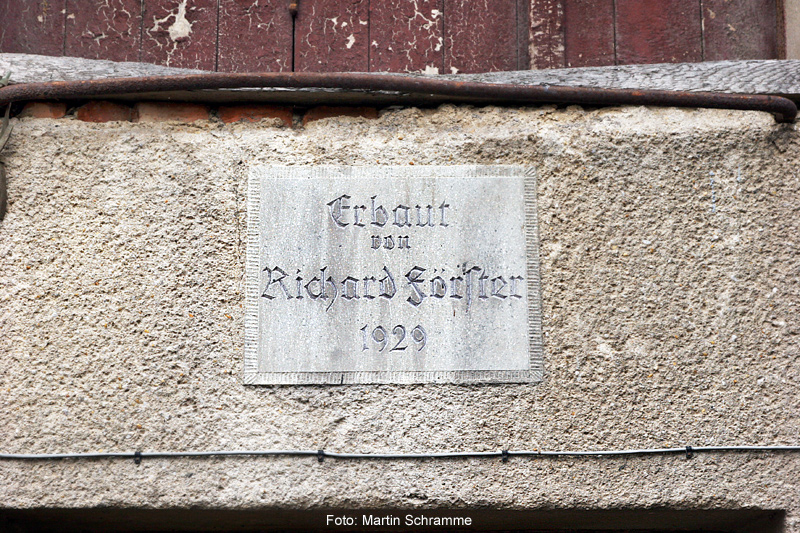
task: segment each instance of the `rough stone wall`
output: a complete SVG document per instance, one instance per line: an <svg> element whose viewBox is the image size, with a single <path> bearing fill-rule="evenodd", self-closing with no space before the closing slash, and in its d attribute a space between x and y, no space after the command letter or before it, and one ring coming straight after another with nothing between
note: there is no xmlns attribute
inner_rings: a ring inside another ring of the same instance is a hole
<svg viewBox="0 0 800 533"><path fill-rule="evenodd" d="M296 448L373 452L405 452L521 449L617 449L690 445L800 444L800 294L798 134L794 125L776 125L769 115L752 112L631 108L582 110L446 107L384 111L378 119L332 118L293 130L262 124L89 124L67 118L19 120L5 152L10 206L0 232L0 451L18 453ZM412 164L517 164L538 166L546 377L542 384L491 386L242 386L245 186L248 167L259 164ZM569 508L786 509L787 531L800 531L800 455L775 453L613 458L422 461L318 461L306 458L152 459L136 467L128 460L30 462L0 461L0 508L84 507L226 508L230 509L355 507L548 509Z"/></svg>

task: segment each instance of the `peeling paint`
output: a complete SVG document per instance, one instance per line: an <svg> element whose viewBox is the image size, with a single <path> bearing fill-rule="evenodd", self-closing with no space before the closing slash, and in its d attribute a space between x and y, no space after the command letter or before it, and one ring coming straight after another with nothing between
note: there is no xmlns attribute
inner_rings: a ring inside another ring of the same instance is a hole
<svg viewBox="0 0 800 533"><path fill-rule="evenodd" d="M172 41L176 42L188 38L192 30L192 25L186 17L186 12L187 0L182 0L178 7L177 13L171 13L161 19L153 18L154 22L153 27L148 31L153 32L157 32L161 30L161 24L166 23L169 19L174 18L174 22L167 30Z"/></svg>
<svg viewBox="0 0 800 533"><path fill-rule="evenodd" d="M63 40L64 53L69 56L125 61L138 60L140 51L140 29L142 22L141 2L137 0L108 0L92 2L82 2L75 0L68 0L65 4L68 14L65 18L66 22L66 34Z"/></svg>
<svg viewBox="0 0 800 533"><path fill-rule="evenodd" d="M292 23L287 4L257 0L242 2L238 0L219 0L219 70L228 72L245 71L284 71L291 69L291 33ZM213 29L216 18L215 8L216 1L210 2L208 22ZM213 33L207 44L211 51L210 56L214 55L215 40ZM195 26L194 42L201 35Z"/></svg>
<svg viewBox="0 0 800 533"><path fill-rule="evenodd" d="M183 0L178 7L178 12L175 16L175 22L170 26L169 31L170 38L174 41L188 38L191 32L192 24L186 19L186 10L187 0Z"/></svg>
<svg viewBox="0 0 800 533"><path fill-rule="evenodd" d="M355 43L355 39L354 35L351 34L348 38L348 39L345 45L348 49L352 48L353 44Z"/></svg>
<svg viewBox="0 0 800 533"><path fill-rule="evenodd" d="M565 36L563 31L564 11L564 5L563 0L531 0L529 16L530 16L530 36L529 53L531 60L531 69L561 68L565 66L564 40Z"/></svg>
<svg viewBox="0 0 800 533"><path fill-rule="evenodd" d="M411 72L430 72L429 68L434 68L441 72L444 66L443 47L443 35L444 27L442 14L444 5L444 0L403 0L390 5L384 5L377 9L373 8L371 22L371 34L375 37L373 45L378 50L370 56L371 70L378 71Z"/></svg>

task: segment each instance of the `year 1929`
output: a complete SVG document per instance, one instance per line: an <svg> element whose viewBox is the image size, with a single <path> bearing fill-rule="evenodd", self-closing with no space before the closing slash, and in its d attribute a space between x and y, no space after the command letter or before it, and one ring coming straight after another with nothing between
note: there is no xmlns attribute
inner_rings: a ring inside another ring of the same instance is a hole
<svg viewBox="0 0 800 533"><path fill-rule="evenodd" d="M401 325L394 326L391 330L391 341L388 330L380 325L376 327L368 334L368 325L364 325L360 330L362 333L362 351L367 351L371 346L381 352L396 340L393 347L388 351L400 351L405 350L409 347L409 343L407 339L407 331L405 327ZM416 347L417 351L421 351L427 345L427 335L424 329L420 324L413 328L408 336Z"/></svg>

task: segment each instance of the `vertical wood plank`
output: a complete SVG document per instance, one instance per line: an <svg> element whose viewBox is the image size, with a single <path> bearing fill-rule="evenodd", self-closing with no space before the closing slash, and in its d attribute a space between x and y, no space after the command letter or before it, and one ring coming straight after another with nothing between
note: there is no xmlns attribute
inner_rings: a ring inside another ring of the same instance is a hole
<svg viewBox="0 0 800 533"><path fill-rule="evenodd" d="M517 2L513 0L444 0L444 19L445 45L444 70L446 74L516 70L517 63Z"/></svg>
<svg viewBox="0 0 800 533"><path fill-rule="evenodd" d="M531 0L530 9L530 61L532 69L561 68L565 66L565 45L564 12L563 0Z"/></svg>
<svg viewBox="0 0 800 533"><path fill-rule="evenodd" d="M369 0L301 0L295 28L295 71L332 72L356 71L363 72L369 71Z"/></svg>
<svg viewBox="0 0 800 533"><path fill-rule="evenodd" d="M218 52L218 70L225 72L290 71L292 63L292 20L288 9L289 3L285 0L220 0L219 5Z"/></svg>
<svg viewBox="0 0 800 533"><path fill-rule="evenodd" d="M370 71L389 72L418 72L441 73L444 67L443 0L397 0L393 2L370 2L369 30L370 35L369 64Z"/></svg>
<svg viewBox="0 0 800 533"><path fill-rule="evenodd" d="M774 59L778 57L778 47L777 24L778 18L776 0L702 0L705 61L712 61L734 59Z"/></svg>
<svg viewBox="0 0 800 533"><path fill-rule="evenodd" d="M614 37L614 0L564 0L565 56L566 67L604 66L615 64Z"/></svg>
<svg viewBox="0 0 800 533"><path fill-rule="evenodd" d="M217 17L217 0L144 0L142 51L141 61L181 68L192 68L208 70L214 70L216 55Z"/></svg>
<svg viewBox="0 0 800 533"><path fill-rule="evenodd" d="M28 53L55 56L62 56L64 49L64 25L65 17L64 12L65 0L0 0L0 51L10 53Z"/></svg>
<svg viewBox="0 0 800 533"><path fill-rule="evenodd" d="M530 0L516 0L517 26L517 42L516 46L517 52L517 70L528 70L531 68L530 53Z"/></svg>
<svg viewBox="0 0 800 533"><path fill-rule="evenodd" d="M616 47L618 64L658 63L665 62L698 62L702 60L701 26L699 0L616 0Z"/></svg>
<svg viewBox="0 0 800 533"><path fill-rule="evenodd" d="M66 0L66 24L65 55L68 56L119 61L138 61L140 57L141 31L141 0Z"/></svg>

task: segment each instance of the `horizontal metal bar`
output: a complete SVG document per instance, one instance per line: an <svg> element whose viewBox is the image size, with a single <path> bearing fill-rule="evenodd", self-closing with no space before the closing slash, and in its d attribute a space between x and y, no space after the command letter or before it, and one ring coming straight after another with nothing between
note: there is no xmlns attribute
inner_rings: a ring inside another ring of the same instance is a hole
<svg viewBox="0 0 800 533"><path fill-rule="evenodd" d="M381 74L349 73L214 73L38 83L18 84L0 88L0 105L22 101L54 99L75 99L105 97L116 95L173 91L190 91L247 88L340 89L354 91L384 91L436 96L477 98L482 100L521 104L541 104L546 103L594 105L598 106L641 105L752 110L772 113L778 122L794 122L797 114L797 106L790 99L768 95L748 95L702 92L592 88L587 87L539 86L469 82L428 77Z"/></svg>

